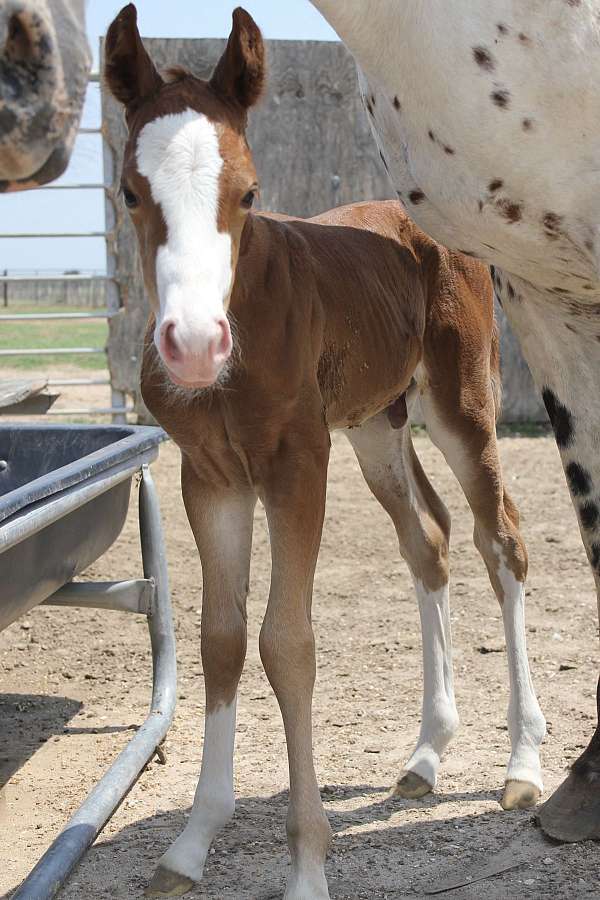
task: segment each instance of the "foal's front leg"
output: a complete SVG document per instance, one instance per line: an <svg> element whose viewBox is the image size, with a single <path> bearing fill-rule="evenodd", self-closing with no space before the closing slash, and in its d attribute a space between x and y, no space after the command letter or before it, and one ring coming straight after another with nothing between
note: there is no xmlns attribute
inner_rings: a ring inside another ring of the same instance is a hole
<svg viewBox="0 0 600 900"><path fill-rule="evenodd" d="M312 757L312 696L316 670L314 640L311 621L312 587L324 516L329 437L325 434L314 449L288 450L278 460L265 493L265 505L268 519L272 554L272 578L268 605L260 636L260 651L265 670L280 705L287 742L290 783L290 799L287 817L287 831L292 867L285 894L286 900L323 900L329 896L324 870L325 857L330 842L331 830L323 809Z"/></svg>
<svg viewBox="0 0 600 900"><path fill-rule="evenodd" d="M233 759L237 686L243 666L246 649L246 604L252 536L253 513L256 500L254 493L215 489L198 481L185 457L182 467L182 490L187 513L201 557L203 581L202 624L201 646L206 696L205 732L201 772L191 813L185 829L162 857L147 893L150 897L181 896L201 879L207 854L214 837L233 815L235 806L233 786Z"/></svg>

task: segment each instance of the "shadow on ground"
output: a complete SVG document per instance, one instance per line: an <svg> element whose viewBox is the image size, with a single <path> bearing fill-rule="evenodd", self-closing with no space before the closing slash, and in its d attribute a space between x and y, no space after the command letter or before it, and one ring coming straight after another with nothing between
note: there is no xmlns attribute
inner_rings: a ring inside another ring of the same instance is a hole
<svg viewBox="0 0 600 900"><path fill-rule="evenodd" d="M63 733L66 723L78 713L82 704L78 701L65 697L51 697L47 695L0 693L0 792L14 774L33 756L40 746L52 737Z"/></svg>
<svg viewBox="0 0 600 900"><path fill-rule="evenodd" d="M452 869L476 865L521 834L525 843L533 828L531 811L508 813L488 806L500 798L500 792L480 792L433 794L423 800L409 801L386 797L387 787L368 785L348 786L327 785L322 795L334 835L326 869L332 900L346 900L425 897L425 889ZM187 895L190 899L209 898L228 900L275 900L283 895L289 863L284 827L288 796L287 791L268 797L239 797L235 819L214 843L202 883ZM91 898L140 899L159 857L184 827L190 809L143 818L92 849L61 896L66 900L79 900L79 880L99 886ZM515 870L439 897L499 900L509 897L565 898L553 888L553 874L565 878L565 867L570 870L574 892L570 897L600 897L596 878L600 861L600 845L585 844L560 848L544 861L540 857ZM487 810L453 818L452 806L459 801L486 804ZM421 820L406 822L401 820L417 809ZM502 822L502 839L498 841L498 822Z"/></svg>

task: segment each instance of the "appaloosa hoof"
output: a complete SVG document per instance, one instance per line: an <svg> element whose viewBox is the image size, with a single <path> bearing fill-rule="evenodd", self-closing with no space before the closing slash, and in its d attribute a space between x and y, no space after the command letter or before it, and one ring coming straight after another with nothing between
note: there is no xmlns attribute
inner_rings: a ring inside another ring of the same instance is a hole
<svg viewBox="0 0 600 900"><path fill-rule="evenodd" d="M591 780L583 774L572 771L567 778L540 808L536 817L544 833L555 840L567 842L574 842L593 839L600 839L600 778Z"/></svg>
<svg viewBox="0 0 600 900"><path fill-rule="evenodd" d="M405 771L400 776L393 790L392 795L401 797L407 799L417 799L422 797L429 793L433 790L432 786L416 773L411 771Z"/></svg>
<svg viewBox="0 0 600 900"><path fill-rule="evenodd" d="M538 802L541 792L539 788L530 782L514 780L510 780L506 782L503 796L501 801L501 805L504 810L526 809L532 807Z"/></svg>
<svg viewBox="0 0 600 900"><path fill-rule="evenodd" d="M195 882L187 877L159 865L156 870L150 883L145 891L145 896L150 898L173 897L178 897L183 895L194 887Z"/></svg>

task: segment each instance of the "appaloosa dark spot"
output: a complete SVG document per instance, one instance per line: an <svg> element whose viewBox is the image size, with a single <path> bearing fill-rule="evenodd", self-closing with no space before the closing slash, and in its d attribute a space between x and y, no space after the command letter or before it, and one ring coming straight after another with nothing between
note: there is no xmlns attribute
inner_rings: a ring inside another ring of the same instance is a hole
<svg viewBox="0 0 600 900"><path fill-rule="evenodd" d="M507 199L501 199L496 201L497 206L506 220L511 224L518 222L522 219L522 210L521 205Z"/></svg>
<svg viewBox="0 0 600 900"><path fill-rule="evenodd" d="M585 246L589 251L593 251L594 247L593 241L589 239L588 238L585 242Z"/></svg>
<svg viewBox="0 0 600 900"><path fill-rule="evenodd" d="M563 449L569 447L573 438L573 426L572 415L566 406L563 405L551 389L546 387L542 392L542 398L555 434L556 442L559 447Z"/></svg>
<svg viewBox="0 0 600 900"><path fill-rule="evenodd" d="M531 131L533 127L533 122L530 118L526 118L522 120L522 127L524 131Z"/></svg>
<svg viewBox="0 0 600 900"><path fill-rule="evenodd" d="M571 493L575 496L584 496L590 493L592 489L592 479L588 471L577 462L570 462L567 466L565 471Z"/></svg>
<svg viewBox="0 0 600 900"><path fill-rule="evenodd" d="M495 63L491 54L485 47L477 46L473 48L473 55L476 62L479 66L487 71L493 71L495 67Z"/></svg>
<svg viewBox="0 0 600 900"><path fill-rule="evenodd" d="M444 152L448 155L453 155L455 154L455 150L451 147L447 145L444 145L443 150L444 148Z"/></svg>
<svg viewBox="0 0 600 900"><path fill-rule="evenodd" d="M499 34L504 35L508 34L509 28L505 24L499 23L495 26Z"/></svg>
<svg viewBox="0 0 600 900"><path fill-rule="evenodd" d="M526 33L520 32L518 36L519 41L523 44L528 46L531 42L531 40Z"/></svg>
<svg viewBox="0 0 600 900"><path fill-rule="evenodd" d="M484 204L481 198L478 202L478 206L480 213L483 209Z"/></svg>
<svg viewBox="0 0 600 900"><path fill-rule="evenodd" d="M510 98L510 94L508 90L504 89L500 89L492 92L490 96L494 104L500 108L504 109L508 107Z"/></svg>
<svg viewBox="0 0 600 900"><path fill-rule="evenodd" d="M581 0L566 0L567 4L573 7L577 7L581 4Z"/></svg>
<svg viewBox="0 0 600 900"><path fill-rule="evenodd" d="M542 217L543 224L547 237L548 237L554 240L558 238L561 230L562 217L556 213L548 212Z"/></svg>
<svg viewBox="0 0 600 900"><path fill-rule="evenodd" d="M492 193L496 192L502 188L504 183L502 179L493 179L488 186L488 190Z"/></svg>
<svg viewBox="0 0 600 900"><path fill-rule="evenodd" d="M513 300L515 299L516 293L510 281L507 281L507 291L510 299Z"/></svg>
<svg viewBox="0 0 600 900"><path fill-rule="evenodd" d="M18 121L18 117L10 108L6 107L0 109L0 134L2 134L3 138L6 138L16 125Z"/></svg>
<svg viewBox="0 0 600 900"><path fill-rule="evenodd" d="M399 98L395 95L393 99L393 104L396 110L399 111L401 110L401 104Z"/></svg>
<svg viewBox="0 0 600 900"><path fill-rule="evenodd" d="M417 189L410 192L408 196L411 203L417 205L421 203L424 199L426 199L425 195L423 191Z"/></svg>
<svg viewBox="0 0 600 900"><path fill-rule="evenodd" d="M591 530L595 528L600 518L600 511L596 503L592 501L587 501L579 509L582 526L587 530Z"/></svg>
<svg viewBox="0 0 600 900"><path fill-rule="evenodd" d="M577 330L570 324L569 323L565 323L565 328L574 334L578 334Z"/></svg>
<svg viewBox="0 0 600 900"><path fill-rule="evenodd" d="M435 141L435 134L431 129L428 131L428 135L431 141Z"/></svg>
<svg viewBox="0 0 600 900"><path fill-rule="evenodd" d="M39 53L42 58L48 56L53 49L53 45L50 39L46 34L42 34L38 39L36 43L37 48Z"/></svg>

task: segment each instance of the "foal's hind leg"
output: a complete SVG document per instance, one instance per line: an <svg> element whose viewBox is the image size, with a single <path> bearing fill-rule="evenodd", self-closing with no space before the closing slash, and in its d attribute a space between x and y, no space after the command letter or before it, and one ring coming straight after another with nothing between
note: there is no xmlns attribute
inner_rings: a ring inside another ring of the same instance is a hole
<svg viewBox="0 0 600 900"><path fill-rule="evenodd" d="M474 542L485 562L491 582L502 610L508 661L510 689L508 716L511 750L502 805L505 809L524 808L535 804L542 790L539 748L545 734L545 722L537 701L531 679L526 648L524 613L524 584L527 571L527 553L518 528L518 511L504 488L497 448L495 424L495 406L486 360L478 359L470 347L456 362L460 374L448 378L448 372L436 371L435 362L428 358L428 378L421 378L421 402L429 434L444 455L459 481L474 515Z"/></svg>
<svg viewBox="0 0 600 900"><path fill-rule="evenodd" d="M421 797L435 786L441 756L458 728L458 718L453 689L448 579L448 541L450 529L450 515L426 478L413 448L409 427L393 429L386 413L381 413L361 426L346 432L355 452L369 487L393 520L398 536L400 551L411 571L418 600L422 631L423 655L423 696L421 729L415 750L405 766L395 788L395 793L407 798Z"/></svg>
<svg viewBox="0 0 600 900"><path fill-rule="evenodd" d="M181 896L201 879L206 858L213 839L234 814L233 765L237 687L244 661L246 648L246 607L254 507L257 499L252 492L220 489L199 481L184 456L182 471L182 490L187 513L201 557L203 581L201 648L206 698L205 730L201 770L191 813L182 833L162 857L146 894L151 897Z"/></svg>

